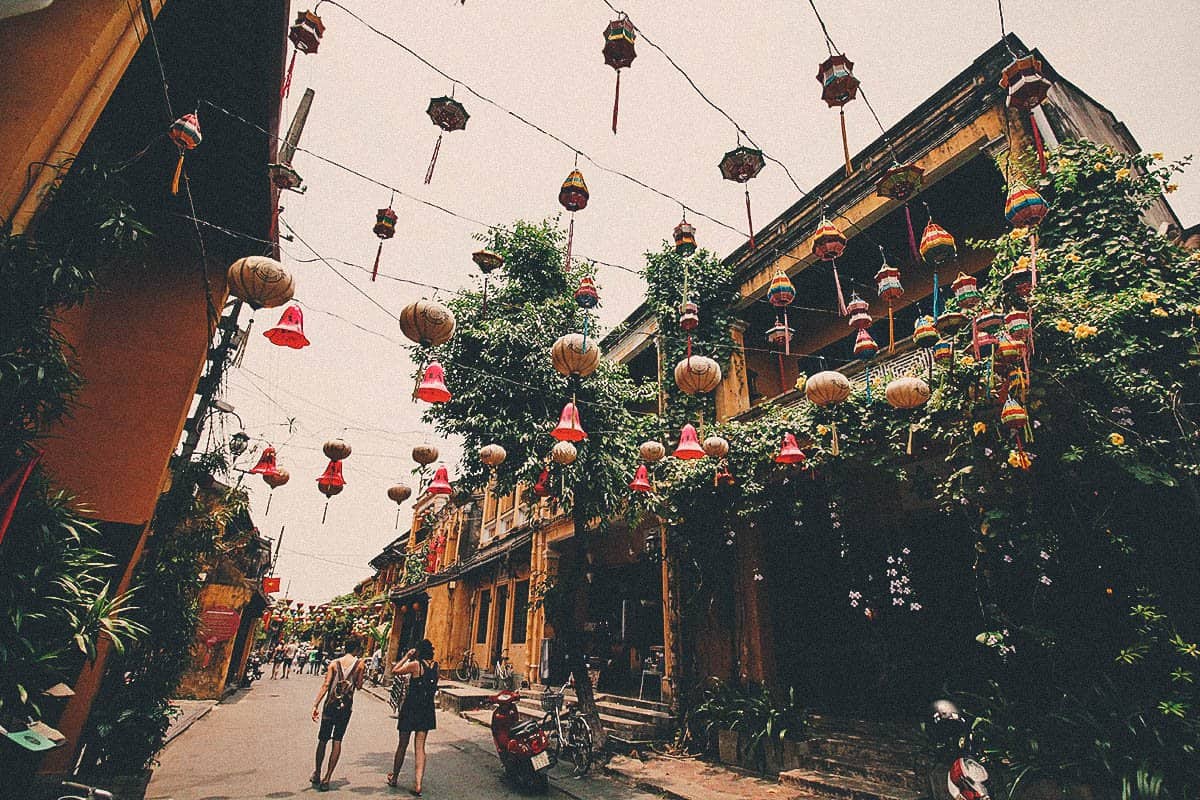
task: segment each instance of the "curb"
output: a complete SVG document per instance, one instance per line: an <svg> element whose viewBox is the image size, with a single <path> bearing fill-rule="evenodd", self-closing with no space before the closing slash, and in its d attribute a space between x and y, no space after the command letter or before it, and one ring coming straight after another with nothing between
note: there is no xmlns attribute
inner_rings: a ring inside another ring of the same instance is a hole
<svg viewBox="0 0 1200 800"><path fill-rule="evenodd" d="M184 724L177 730L168 737L163 740L163 748L183 733L192 727L196 722L205 717L221 702L219 701L215 702L193 718Z"/></svg>

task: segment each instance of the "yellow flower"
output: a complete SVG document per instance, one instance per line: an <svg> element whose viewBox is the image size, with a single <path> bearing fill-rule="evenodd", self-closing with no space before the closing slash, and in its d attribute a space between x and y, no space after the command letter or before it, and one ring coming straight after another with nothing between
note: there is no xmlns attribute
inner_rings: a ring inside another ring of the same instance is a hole
<svg viewBox="0 0 1200 800"><path fill-rule="evenodd" d="M1155 304L1161 298L1161 294L1147 290L1144 290L1140 293L1139 298L1142 302Z"/></svg>
<svg viewBox="0 0 1200 800"><path fill-rule="evenodd" d="M1010 234L1010 238L1017 240L1025 238L1029 234L1028 228L1022 227L1012 229Z"/></svg>
<svg viewBox="0 0 1200 800"><path fill-rule="evenodd" d="M1120 447L1125 444L1125 440L1122 434L1115 432L1109 434L1108 438L1111 444L1116 447Z"/></svg>
<svg viewBox="0 0 1200 800"><path fill-rule="evenodd" d="M1175 192L1179 188L1177 184L1171 183L1173 184L1167 184L1164 188L1164 192L1169 194Z"/></svg>
<svg viewBox="0 0 1200 800"><path fill-rule="evenodd" d="M1094 165L1094 172L1102 172L1107 170L1107 165L1103 162L1096 162Z"/></svg>
<svg viewBox="0 0 1200 800"><path fill-rule="evenodd" d="M1031 468L1032 456L1024 452L1014 450L1009 452L1008 463L1011 467L1027 470Z"/></svg>
<svg viewBox="0 0 1200 800"><path fill-rule="evenodd" d="M1059 159L1057 162L1057 169L1061 171L1067 169L1071 166L1071 162L1066 159Z"/></svg>
<svg viewBox="0 0 1200 800"><path fill-rule="evenodd" d="M1116 171L1115 176L1117 180L1126 180L1130 177L1131 171L1127 168L1121 168Z"/></svg>
<svg viewBox="0 0 1200 800"><path fill-rule="evenodd" d="M1161 152L1155 152L1151 154L1151 155L1154 160L1161 160L1164 158L1164 154Z"/></svg>
<svg viewBox="0 0 1200 800"><path fill-rule="evenodd" d="M968 355L961 356L960 363L963 367L968 367L973 366L975 362L974 358Z"/></svg>
<svg viewBox="0 0 1200 800"><path fill-rule="evenodd" d="M976 421L973 426L973 431L976 436L980 435L987 431L987 425L981 421Z"/></svg>
<svg viewBox="0 0 1200 800"><path fill-rule="evenodd" d="M830 429L825 425L821 424L817 426L817 433L823 436L828 434Z"/></svg>
<svg viewBox="0 0 1200 800"><path fill-rule="evenodd" d="M1200 316L1200 305L1199 305L1192 307L1192 311L1194 315Z"/></svg>
<svg viewBox="0 0 1200 800"><path fill-rule="evenodd" d="M1071 252L1066 255L1065 258L1068 262L1077 263L1081 261L1081 257L1077 253Z"/></svg>
<svg viewBox="0 0 1200 800"><path fill-rule="evenodd" d="M1066 319L1059 319L1056 323L1056 327L1058 331L1066 333L1071 332L1075 326Z"/></svg>
<svg viewBox="0 0 1200 800"><path fill-rule="evenodd" d="M1165 317L1169 316L1169 312L1164 309L1160 307L1156 307L1151 310L1151 314L1158 317Z"/></svg>
<svg viewBox="0 0 1200 800"><path fill-rule="evenodd" d="M1021 256L1017 261L1014 270L1024 270L1029 269L1030 265L1030 258L1027 256Z"/></svg>
<svg viewBox="0 0 1200 800"><path fill-rule="evenodd" d="M1099 329L1094 326L1083 324L1079 324L1075 330L1075 337L1080 340L1088 338L1097 334Z"/></svg>

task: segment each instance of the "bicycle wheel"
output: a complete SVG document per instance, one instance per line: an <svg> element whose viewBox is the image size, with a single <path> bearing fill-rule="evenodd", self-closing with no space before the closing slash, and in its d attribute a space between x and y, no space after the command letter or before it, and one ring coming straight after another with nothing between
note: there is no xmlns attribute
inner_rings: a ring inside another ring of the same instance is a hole
<svg viewBox="0 0 1200 800"><path fill-rule="evenodd" d="M455 676L458 681L463 682L469 682L472 677L472 671L473 667L469 661L465 659L460 664L455 671Z"/></svg>
<svg viewBox="0 0 1200 800"><path fill-rule="evenodd" d="M562 753L562 743L558 734L556 722L553 712L547 712L541 720L540 726L541 730L546 733L547 741L547 752L549 752L553 761L559 760Z"/></svg>
<svg viewBox="0 0 1200 800"><path fill-rule="evenodd" d="M573 775L577 777L585 775L590 769L593 757L593 739L591 727L583 716L577 715L570 720L568 731L573 769Z"/></svg>

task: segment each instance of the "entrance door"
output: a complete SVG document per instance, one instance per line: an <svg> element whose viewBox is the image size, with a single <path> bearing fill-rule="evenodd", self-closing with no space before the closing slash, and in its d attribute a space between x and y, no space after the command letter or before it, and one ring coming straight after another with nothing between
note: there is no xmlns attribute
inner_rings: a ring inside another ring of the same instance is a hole
<svg viewBox="0 0 1200 800"><path fill-rule="evenodd" d="M492 653L490 661L486 667L490 672L498 662L507 645L506 641L507 631L506 619L509 589L508 584L503 584L496 587L496 614L495 633L493 639Z"/></svg>

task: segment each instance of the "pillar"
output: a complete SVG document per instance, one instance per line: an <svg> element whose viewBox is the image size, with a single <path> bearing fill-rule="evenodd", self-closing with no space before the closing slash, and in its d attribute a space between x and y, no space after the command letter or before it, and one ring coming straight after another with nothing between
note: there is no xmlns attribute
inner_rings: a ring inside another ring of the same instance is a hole
<svg viewBox="0 0 1200 800"><path fill-rule="evenodd" d="M742 321L737 321L730 327L730 338L734 345L722 380L715 392L717 422L724 422L750 408L750 401L744 344L744 335L748 325Z"/></svg>

